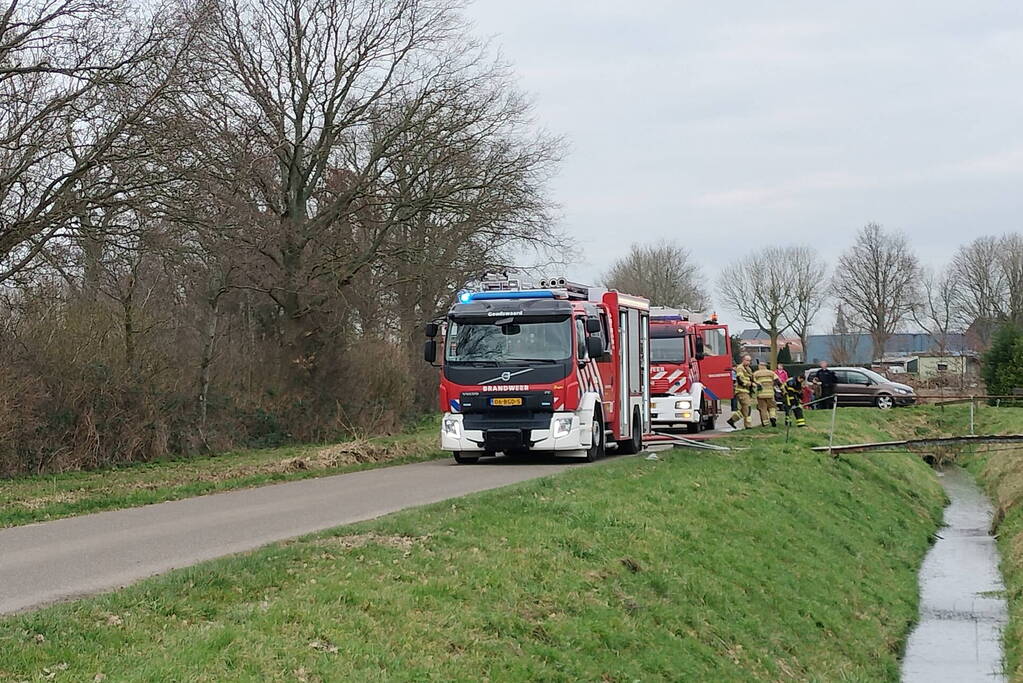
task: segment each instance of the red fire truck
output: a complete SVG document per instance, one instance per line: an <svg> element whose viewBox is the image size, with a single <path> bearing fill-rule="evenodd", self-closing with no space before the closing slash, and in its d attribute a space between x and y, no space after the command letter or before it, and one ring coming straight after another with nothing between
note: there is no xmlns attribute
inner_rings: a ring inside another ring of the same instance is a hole
<svg viewBox="0 0 1023 683"><path fill-rule="evenodd" d="M691 322L692 314L687 310L656 307L651 309L650 320L651 348L651 421L656 428L684 427L690 432L698 432L702 429L712 429L721 410L720 401L732 399L733 394L730 341L727 326L718 323L715 315L702 322Z"/></svg>
<svg viewBox="0 0 1023 683"><path fill-rule="evenodd" d="M439 337L443 350L439 396L442 414L441 447L452 452L457 463L475 463L480 456L540 451L582 456L591 461L603 456L607 442L615 442L619 453L636 453L642 448L642 436L649 431L649 302L643 298L569 282L561 278L540 281L539 288L525 288L503 276L487 276L477 291L462 292L442 323L427 325L426 361L436 363Z"/></svg>

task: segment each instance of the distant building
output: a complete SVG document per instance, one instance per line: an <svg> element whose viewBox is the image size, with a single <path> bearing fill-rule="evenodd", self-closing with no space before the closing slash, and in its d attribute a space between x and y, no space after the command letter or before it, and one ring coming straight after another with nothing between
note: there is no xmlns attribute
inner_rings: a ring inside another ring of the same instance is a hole
<svg viewBox="0 0 1023 683"><path fill-rule="evenodd" d="M810 364L825 360L831 363L861 365L873 363L873 343L869 334L858 334L840 335L822 334L808 337L806 359ZM929 333L900 333L892 336L885 346L885 358L916 356L938 352L938 345ZM950 334L947 339L945 355L954 356L966 355L973 352L965 334Z"/></svg>
<svg viewBox="0 0 1023 683"><path fill-rule="evenodd" d="M942 377L951 378L975 379L979 376L980 358L978 354L968 350L964 353L946 353L930 352L919 355L915 369L916 375L922 380L934 380Z"/></svg>
<svg viewBox="0 0 1023 683"><path fill-rule="evenodd" d="M980 360L978 355L969 351L964 354L952 353L926 352L918 355L906 356L887 356L880 361L874 363L873 367L891 377L903 374L925 381L952 384L976 380L979 375Z"/></svg>
<svg viewBox="0 0 1023 683"><path fill-rule="evenodd" d="M763 362L769 361L771 344L770 336L766 331L752 328L744 330L739 334L742 344L742 353L750 355L753 359ZM802 344L799 338L783 337L778 338L778 347L779 351L788 344L793 363L802 363L804 358Z"/></svg>

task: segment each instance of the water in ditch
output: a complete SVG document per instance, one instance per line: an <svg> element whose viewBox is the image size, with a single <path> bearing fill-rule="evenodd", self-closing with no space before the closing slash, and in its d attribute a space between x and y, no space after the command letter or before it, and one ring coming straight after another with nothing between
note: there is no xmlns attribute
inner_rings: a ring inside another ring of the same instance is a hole
<svg viewBox="0 0 1023 683"><path fill-rule="evenodd" d="M993 513L990 502L969 474L958 467L949 467L938 473L951 502L944 512L945 527L939 530L939 538L928 553L920 570L920 621L910 636L902 666L902 682L927 683L985 681L1006 681L1003 665L1002 631L1007 620L1007 610L995 539L988 533Z"/></svg>

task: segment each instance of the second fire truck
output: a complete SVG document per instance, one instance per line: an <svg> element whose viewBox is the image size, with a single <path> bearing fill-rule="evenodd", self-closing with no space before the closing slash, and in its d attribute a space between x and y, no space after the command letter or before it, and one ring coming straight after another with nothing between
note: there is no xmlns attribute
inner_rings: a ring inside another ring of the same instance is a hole
<svg viewBox="0 0 1023 683"><path fill-rule="evenodd" d="M721 401L729 401L733 395L730 340L727 326L718 323L715 315L698 323L690 319L695 316L685 309L653 307L650 314L651 354L651 421L655 428L684 428L693 433L714 428L716 417L721 413Z"/></svg>

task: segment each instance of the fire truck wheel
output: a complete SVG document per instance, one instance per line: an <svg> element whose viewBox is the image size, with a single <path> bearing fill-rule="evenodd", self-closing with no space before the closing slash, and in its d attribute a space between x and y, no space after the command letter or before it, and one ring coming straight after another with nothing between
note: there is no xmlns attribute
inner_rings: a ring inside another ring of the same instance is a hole
<svg viewBox="0 0 1023 683"><path fill-rule="evenodd" d="M605 437L604 424L601 411L598 408L594 413L594 417L591 426L591 446L586 452L586 462L593 462L603 457L605 453Z"/></svg>
<svg viewBox="0 0 1023 683"><path fill-rule="evenodd" d="M618 452L622 454L635 454L642 450L642 433L639 415L637 411L633 416L632 423L632 434L630 439L617 442L618 446Z"/></svg>
<svg viewBox="0 0 1023 683"><path fill-rule="evenodd" d="M461 452L453 452L453 456L455 460L458 464L475 464L479 461L479 456L471 456L465 455Z"/></svg>

